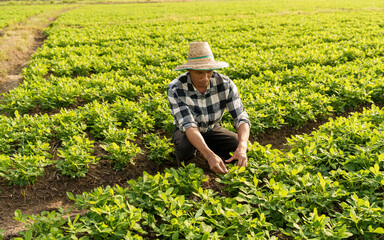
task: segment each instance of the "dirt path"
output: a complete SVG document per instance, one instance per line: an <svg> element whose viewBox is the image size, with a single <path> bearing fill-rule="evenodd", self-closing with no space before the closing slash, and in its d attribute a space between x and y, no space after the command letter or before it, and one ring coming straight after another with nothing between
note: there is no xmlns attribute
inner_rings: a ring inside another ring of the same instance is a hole
<svg viewBox="0 0 384 240"><path fill-rule="evenodd" d="M22 74L21 76L22 69L28 65L28 61L33 53L43 44L46 37L43 33L43 30L48 27L50 23L54 21L64 12L69 9L62 9L53 11L45 12L41 14L30 17L23 21L2 29L0 31L0 99L4 93L16 87L22 80Z"/></svg>

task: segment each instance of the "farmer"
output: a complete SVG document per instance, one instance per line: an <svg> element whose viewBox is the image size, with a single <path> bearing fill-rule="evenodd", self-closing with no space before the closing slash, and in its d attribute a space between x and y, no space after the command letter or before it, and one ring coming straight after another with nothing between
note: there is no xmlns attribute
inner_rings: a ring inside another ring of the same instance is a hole
<svg viewBox="0 0 384 240"><path fill-rule="evenodd" d="M175 154L178 161L185 161L190 159L195 156L196 148L207 161L211 170L217 173L227 173L228 171L224 163L228 163L238 159L238 166L242 166L247 167L247 157L246 153L250 130L250 123L248 115L239 97L237 88L230 78L215 71L217 69L228 67L228 63L224 62L215 61L211 50L207 42L191 42L189 48L188 61L174 70L188 70L168 84L167 91L168 98L177 130L174 132L173 141L175 149ZM225 108L231 114L234 120L234 126L237 130L237 134L222 127L220 124ZM233 152L232 156L229 154Z"/></svg>

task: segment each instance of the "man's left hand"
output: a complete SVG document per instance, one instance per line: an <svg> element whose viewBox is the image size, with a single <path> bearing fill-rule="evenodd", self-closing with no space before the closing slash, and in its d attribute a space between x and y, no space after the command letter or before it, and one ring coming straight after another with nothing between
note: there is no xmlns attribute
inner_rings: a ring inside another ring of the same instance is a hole
<svg viewBox="0 0 384 240"><path fill-rule="evenodd" d="M232 157L227 160L224 161L227 163L228 163L236 159L238 159L238 166L240 167L244 166L246 169L247 165L247 156L246 151L242 150L239 150L237 148Z"/></svg>

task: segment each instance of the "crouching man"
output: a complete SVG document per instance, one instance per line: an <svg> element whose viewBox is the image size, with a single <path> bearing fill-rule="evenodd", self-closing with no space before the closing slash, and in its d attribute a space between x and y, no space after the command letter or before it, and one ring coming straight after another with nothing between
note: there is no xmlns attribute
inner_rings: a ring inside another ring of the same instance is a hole
<svg viewBox="0 0 384 240"><path fill-rule="evenodd" d="M167 93L175 124L177 128L174 133L173 140L175 150L175 154L178 161L186 161L194 157L196 148L207 161L212 171L223 174L229 172L224 164L238 159L238 167L242 166L247 167L247 144L250 132L250 121L238 93L237 87L230 78L215 71L217 69L228 67L228 63L224 62L215 61L211 50L207 42L192 42L189 49L188 60L185 64L179 66L174 70L187 70L182 74L172 81L167 87ZM224 128L220 125L225 109L232 115L237 134ZM233 156L229 155L233 151Z"/></svg>

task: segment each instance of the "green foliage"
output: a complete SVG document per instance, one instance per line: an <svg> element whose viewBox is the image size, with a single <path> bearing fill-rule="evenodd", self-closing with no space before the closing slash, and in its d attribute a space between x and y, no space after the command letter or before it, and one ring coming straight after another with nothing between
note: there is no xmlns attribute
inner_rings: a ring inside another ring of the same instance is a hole
<svg viewBox="0 0 384 240"><path fill-rule="evenodd" d="M14 219L20 222L25 224L28 228L28 230L20 232L23 238L18 237L13 239L17 240L46 239L65 239L62 228L67 224L65 216L64 217L65 211L61 208L59 208L59 212L53 211L52 212L44 211L39 215L22 215L21 210L16 210Z"/></svg>
<svg viewBox="0 0 384 240"><path fill-rule="evenodd" d="M38 176L42 176L44 172L44 167L52 163L51 156L48 152L50 150L50 146L49 142L52 136L52 130L51 121L47 115L37 117L25 116L20 116L18 112L15 112L16 118L8 118L1 115L0 120L0 176L7 179L11 183L21 185L33 184L36 180Z"/></svg>
<svg viewBox="0 0 384 240"><path fill-rule="evenodd" d="M382 1L319 1L309 4L305 1L285 1L283 10L281 2L262 1L163 3L140 5L85 5L64 13L44 31L48 38L24 71L24 81L0 100L0 120L0 176L15 184L30 184L43 174L44 166L52 163L49 151L58 149L60 159L55 162L57 168L71 177L84 176L90 164L98 162L92 153L95 141L107 151L117 170L133 164L140 151L138 141L143 140L150 152L148 156L156 161L168 160L171 148L169 138L161 138L153 133L171 134L173 130L172 118L165 94L166 85L177 76L174 67L185 62L189 41L209 41L216 59L230 62L230 67L219 70L234 80L252 122L251 135L255 138L267 129L278 129L285 125L299 128L309 121L323 118L368 104L383 102L383 34ZM272 239L282 238L303 239L379 239L384 232L383 201L384 196L383 111L374 106L352 117L332 120L313 133L301 136L294 136L289 140L291 149L285 152L254 144L248 149L249 165L246 169L229 166L229 173L207 181L203 171L191 165L152 176L146 173L136 181L131 179L128 187L106 187L76 196L68 195L84 213L71 218L63 211L44 212L36 216L23 216L16 211L16 219L27 224L27 229L19 235L27 239ZM22 114L44 110L60 110L58 114L34 116ZM0 23L10 24L9 8L0 7L6 19ZM30 13L24 9L19 12L22 19L37 13L33 7ZM223 125L232 130L230 115L223 116Z"/></svg>
<svg viewBox="0 0 384 240"><path fill-rule="evenodd" d="M147 94L142 97L141 96L140 102L143 107L144 110L151 114L155 121L155 126L160 126L164 130L170 135L172 134L175 128L173 122L173 118L169 104L167 99L165 95L163 94L157 93L155 94Z"/></svg>
<svg viewBox="0 0 384 240"><path fill-rule="evenodd" d="M15 113L16 117L14 118L9 118L4 116L0 116L0 130L2 130L0 133L0 142L1 144L0 149L0 153L7 154L19 153L28 154L43 154L42 152L46 150L46 145L52 137L52 122L50 118L46 115L35 117L30 116L26 115L22 116L16 111Z"/></svg>
<svg viewBox="0 0 384 240"><path fill-rule="evenodd" d="M55 237L59 239L143 239L142 235L148 234L145 229L149 229L155 222L157 217L147 210L161 208L165 210L171 206L167 198L174 197L179 205L174 205L174 208L180 206L187 206L192 207L194 201L185 199L182 194L190 195L196 190L198 190L202 182L206 180L201 169L190 165L184 168L177 170L174 169L166 170L165 175L157 174L156 176L152 176L146 173L136 181L132 180L129 183L131 187L123 188L117 185L115 187L97 188L89 193L84 193L75 197L71 193L67 193L68 197L75 202L75 207L85 210L85 214L79 215L72 219L66 216L70 211L67 212L60 210L60 214L55 211L49 212L44 212L39 216L22 215L19 210L15 212L15 219L26 224L29 229L21 233L27 240L27 234L35 239L51 239ZM209 226L202 225L208 233ZM199 233L194 233L193 236L203 236ZM185 212L184 215L189 217L189 212ZM137 191L137 189L143 189L143 191Z"/></svg>
<svg viewBox="0 0 384 240"><path fill-rule="evenodd" d="M86 129L87 125L85 123L85 118L81 112L79 111L70 111L62 110L60 113L53 116L53 120L55 135L56 138L61 140L62 141L68 141L71 136L83 134Z"/></svg>
<svg viewBox="0 0 384 240"><path fill-rule="evenodd" d="M1 9L2 14L0 20L0 27L1 29L5 27L11 26L13 24L24 21L25 20L29 17L49 11L56 11L61 9L65 7L63 5L59 6L41 5L33 5L15 6L11 6L9 3L6 7L3 3L0 7Z"/></svg>
<svg viewBox="0 0 384 240"><path fill-rule="evenodd" d="M80 217L80 224L70 226L69 232L73 234L85 233L95 239L144 239L138 235L136 235L145 233L140 223L147 217L146 213L127 202L125 194L127 194L126 190L118 186L112 188L108 186L106 189L98 188L88 194L84 194L75 198L72 194L68 193L69 198L75 200L77 205L80 206L87 204L90 200L92 202L92 206L86 206L88 213Z"/></svg>
<svg viewBox="0 0 384 240"><path fill-rule="evenodd" d="M101 139L105 136L102 135L103 131L108 129L111 127L113 127L121 125L121 123L117 121L119 120L112 114L112 112L107 104L101 104L95 101L90 104L86 105L83 109L85 114L84 115L87 121L87 128L97 139Z"/></svg>
<svg viewBox="0 0 384 240"><path fill-rule="evenodd" d="M45 166L52 164L51 156L49 152L50 148L49 142L53 135L52 130L52 120L46 115L36 117L26 116L21 116L17 111L15 112L16 118L8 118L0 115L0 176L8 180L10 183L22 186L35 183L37 177L43 175Z"/></svg>
<svg viewBox="0 0 384 240"><path fill-rule="evenodd" d="M326 125L310 135L298 136L290 140L292 149L286 153L254 143L248 150L249 167L229 166L229 173L216 179L222 190L216 192L204 187L207 180L202 170L191 165L178 169L166 169L164 173L153 176L145 173L136 180L130 180L127 188L116 187L98 188L90 193L84 193L75 197L69 193L69 198L75 201L75 207L88 210L84 216L80 216L75 226L63 236L103 237L116 238L128 235L140 238L152 233L162 238L205 239L275 239L278 234L296 238L342 239L346 238L363 239L376 239L382 231L384 220L382 200L383 192L382 154L376 149L368 146L377 146L377 142L364 140L365 128L371 128L375 122L376 129L371 131L381 135L384 111L372 105L372 110L365 110L360 114L355 114L349 118L338 118L338 124ZM372 160L366 171L360 169L365 166L351 167L348 159L335 161L332 154L324 154L325 150L314 151L324 146L324 141L335 149L328 152L337 153L345 142L356 148L352 149L355 155L361 155L355 150L373 149L365 152L365 157ZM125 136L134 136L129 130L110 129L109 132L117 135L116 139L125 140ZM361 181L355 184L355 179L346 176L360 176L369 184L365 184ZM340 178L337 171L342 171L346 175ZM351 137L349 133L355 133L359 137ZM322 162L318 160L329 158Z"/></svg>
<svg viewBox="0 0 384 240"><path fill-rule="evenodd" d="M51 164L53 161L48 159L43 156L37 155L27 155L15 154L10 157L6 155L0 155L0 176L6 178L10 183L17 184L21 186L32 184L35 182L38 176L42 176L44 172L44 167Z"/></svg>
<svg viewBox="0 0 384 240"><path fill-rule="evenodd" d="M135 164L134 159L140 152L141 154L141 149L135 144L129 141L125 141L124 143L120 144L113 142L102 146L106 151L110 153L111 154L107 157L110 159L115 163L114 168L118 170L120 170L124 168L129 164Z"/></svg>
<svg viewBox="0 0 384 240"><path fill-rule="evenodd" d="M45 32L49 36L45 44L33 58L25 72L25 80L20 86L4 96L0 107L11 115L16 110L24 113L36 108L51 109L95 102L122 103L121 99L140 102L140 107L132 112L120 110L119 121L123 124L130 123L142 133L149 133L154 127L161 128L171 135L173 127L164 93L166 85L178 74L171 69L184 62L186 49L190 41L209 41L216 56L230 63L230 67L220 70L232 78L238 86L241 97L252 121L251 132L254 137L267 129L278 129L285 125L300 127L310 120L326 117L334 113L342 113L348 109L355 109L361 104L384 101L382 84L383 64L381 60L383 53L379 36L383 31L383 21L374 7L361 12L362 3L355 1L340 5L336 4L322 12L330 3L322 1L310 6L300 1L285 3L291 7L282 15L280 5L267 1L245 1L244 4L224 3L185 3L191 11L186 10L171 2L161 11L154 5L114 8L110 6L85 6L65 13ZM208 30L220 28L226 39ZM346 5L355 10L352 14L342 8ZM180 34L180 27L195 35ZM232 15L232 11L240 12L241 18ZM198 16L204 17L199 24L195 24ZM229 119L225 118L224 126L230 126ZM209 14L213 8L217 12L213 17ZM365 31L361 30L361 22L365 22ZM374 1L377 7L383 4L378 1ZM264 16L255 21L255 15ZM303 11L307 14L296 14ZM204 12L200 6L205 6Z"/></svg>
<svg viewBox="0 0 384 240"><path fill-rule="evenodd" d="M83 135L77 135L69 137L68 141L63 142L63 147L58 150L58 155L61 159L56 161L56 168L60 170L62 174L67 175L73 178L76 177L84 177L88 171L89 164L93 164L97 163L99 159L92 156L93 148L94 147L93 142L87 138Z"/></svg>
<svg viewBox="0 0 384 240"><path fill-rule="evenodd" d="M105 136L104 142L108 143L113 142L124 143L127 141L134 141L136 136L137 130L136 128L126 128L120 129L116 127L112 127L108 129L103 131L103 136Z"/></svg>
<svg viewBox="0 0 384 240"><path fill-rule="evenodd" d="M341 239L352 237L358 239L376 239L382 231L383 217L383 182L382 163L383 157L380 151L380 138L382 130L384 111L372 105L371 110L365 110L360 114L355 114L349 118L337 118L333 124L326 124L311 135L297 136L291 139L291 150L286 153L261 146L255 142L249 149L249 168L230 167L229 173L215 180L225 188L218 192L204 188L205 177L202 170L191 165L178 169L166 169L164 173L153 176L146 173L136 181L131 179L127 188L116 187L98 188L90 193L84 193L75 197L69 194L70 199L75 200L75 206L87 210L87 214L78 218L69 228L59 228L63 236L117 238L128 235L143 238L152 232L164 238L211 239L231 238L260 239L276 239L276 234L283 234L288 237L307 238ZM135 130L111 128L105 132L106 140L120 143L135 137ZM362 151L370 162L354 162L354 156L361 156ZM344 158L340 157L340 151L346 151L350 151ZM369 139L365 138L367 132L374 132Z"/></svg>
<svg viewBox="0 0 384 240"><path fill-rule="evenodd" d="M131 129L127 128L123 129L119 129L114 127L104 131L103 135L106 137L104 141L106 144L100 146L104 149L111 154L107 157L114 162L114 169L120 170L124 168L129 164L135 165L134 159L138 154L142 152L140 148L136 144L132 142L138 129Z"/></svg>
<svg viewBox="0 0 384 240"><path fill-rule="evenodd" d="M136 102L130 101L119 97L111 107L114 115L121 123L122 121L123 126L126 126L130 128L135 128L141 133L146 133L153 130L155 122L154 118L145 110L144 110L142 106Z"/></svg>
<svg viewBox="0 0 384 240"><path fill-rule="evenodd" d="M155 134L151 133L152 134L145 135L143 138L144 142L146 146L149 150L149 152L147 155L148 159L153 160L157 163L160 164L165 161L173 161L173 159L171 159L171 155L173 152L173 144L171 143L171 139L169 139L165 137L162 138Z"/></svg>
<svg viewBox="0 0 384 240"><path fill-rule="evenodd" d="M265 214L267 222L273 223L284 234L292 237L338 239L352 237L358 239L376 239L383 223L383 208L382 201L383 197L382 164L381 141L376 139L381 139L384 111L372 105L371 110L365 110L360 114L355 114L349 118L339 118L324 125L317 131L310 135L296 136L290 140L291 150L284 154L279 151L260 146L256 143L251 147L248 153L250 164L247 170L231 171L220 180L226 185L225 190L239 202L250 204L256 207Z"/></svg>

